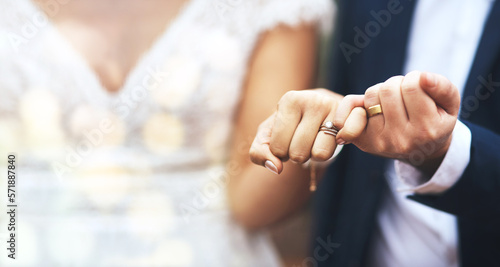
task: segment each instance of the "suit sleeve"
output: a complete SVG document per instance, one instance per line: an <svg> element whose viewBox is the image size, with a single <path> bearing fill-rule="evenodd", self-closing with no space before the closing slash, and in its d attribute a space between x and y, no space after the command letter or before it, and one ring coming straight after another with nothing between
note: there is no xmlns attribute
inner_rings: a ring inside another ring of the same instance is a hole
<svg viewBox="0 0 500 267"><path fill-rule="evenodd" d="M472 132L470 156L470 161L463 174L460 178L453 186L443 193L439 195L420 195L418 194L410 195L409 198L426 205L461 217L465 217L473 219L500 219L500 135L496 134L489 130L471 123L464 122Z"/></svg>

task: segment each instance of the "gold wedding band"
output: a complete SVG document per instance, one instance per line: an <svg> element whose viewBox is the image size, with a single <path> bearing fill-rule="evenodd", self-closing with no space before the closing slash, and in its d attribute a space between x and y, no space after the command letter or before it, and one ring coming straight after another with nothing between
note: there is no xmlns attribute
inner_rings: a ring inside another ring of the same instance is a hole
<svg viewBox="0 0 500 267"><path fill-rule="evenodd" d="M368 118L370 118L379 114L383 114L382 109L380 104L376 105L375 105L368 108L367 111Z"/></svg>

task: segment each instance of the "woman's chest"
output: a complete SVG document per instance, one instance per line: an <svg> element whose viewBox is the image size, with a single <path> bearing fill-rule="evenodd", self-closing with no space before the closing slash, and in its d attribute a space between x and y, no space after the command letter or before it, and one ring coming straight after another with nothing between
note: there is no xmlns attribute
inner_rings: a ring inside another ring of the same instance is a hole
<svg viewBox="0 0 500 267"><path fill-rule="evenodd" d="M189 1L184 0L164 1L149 1L145 2L129 0L120 1L119 6L115 1L105 0L103 1L72 1L57 8L58 12L46 5L44 1L35 1L41 11L46 13L47 17L61 34L84 59L96 74L107 91L115 92L121 89L128 75L137 63L140 58L168 28Z"/></svg>

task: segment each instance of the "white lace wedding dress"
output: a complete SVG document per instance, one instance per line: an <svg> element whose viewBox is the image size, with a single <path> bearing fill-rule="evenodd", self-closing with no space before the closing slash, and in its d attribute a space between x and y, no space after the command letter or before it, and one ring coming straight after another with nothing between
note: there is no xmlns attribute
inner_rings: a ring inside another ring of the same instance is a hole
<svg viewBox="0 0 500 267"><path fill-rule="evenodd" d="M279 261L265 233L248 233L231 219L225 193L228 174L237 175L240 169L226 160L233 124L233 118L239 102L248 60L260 34L281 23L290 25L319 21L328 26L332 8L330 0L193 0L187 3L179 15L144 55L117 94L107 93L96 75L82 57L50 22L50 15L46 15L28 0L0 0L0 195L2 204L6 199L7 185L6 177L7 153L14 152L17 157L17 259L12 261L5 254L7 232L5 212L0 215L1 266L278 266ZM53 0L52 12L56 12L67 0Z"/></svg>

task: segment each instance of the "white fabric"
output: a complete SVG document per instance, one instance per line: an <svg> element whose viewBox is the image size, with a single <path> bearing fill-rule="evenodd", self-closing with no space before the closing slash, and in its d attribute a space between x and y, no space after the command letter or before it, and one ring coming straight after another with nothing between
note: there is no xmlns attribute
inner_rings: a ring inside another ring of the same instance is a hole
<svg viewBox="0 0 500 267"><path fill-rule="evenodd" d="M0 152L17 152L19 219L18 260L8 261L3 248L0 253L0 266L276 266L280 263L266 233L249 234L231 219L225 194L228 172L239 171L235 166L225 169L234 116L238 105L248 61L259 35L281 23L294 26L302 22L320 22L324 25L331 24L332 4L329 0L271 0L249 1L191 0L134 68L120 92L114 95L106 92L95 74L81 56L29 0L0 0ZM6 199L6 175L0 175L1 199ZM0 160L0 170L5 174L6 160ZM0 222L4 231L5 220L3 215ZM68 1L50 1L54 3L64 3Z"/></svg>
<svg viewBox="0 0 500 267"><path fill-rule="evenodd" d="M438 170L430 180L415 168L401 162L391 163L387 171L391 191L385 199L377 220L378 224L370 258L371 265L388 267L405 266L458 266L456 217L420 204L406 198L408 191L419 193L441 193L447 190L459 179L469 162L471 137L470 130L459 121L453 132L453 140L449 150ZM418 0L411 29L405 72L416 70L428 71L441 74L450 79L462 93L479 43L485 21L494 0ZM394 164L399 171L397 175Z"/></svg>
<svg viewBox="0 0 500 267"><path fill-rule="evenodd" d="M382 207L377 215L377 228L374 234L374 241L372 245L371 257L369 258L370 266L383 267L397 267L402 266L407 267L432 266L430 267L458 266L456 225L454 217L406 198L406 194L397 193L393 191L385 195ZM395 175L394 164L389 164L387 169L386 176L390 183L392 191L403 183Z"/></svg>

